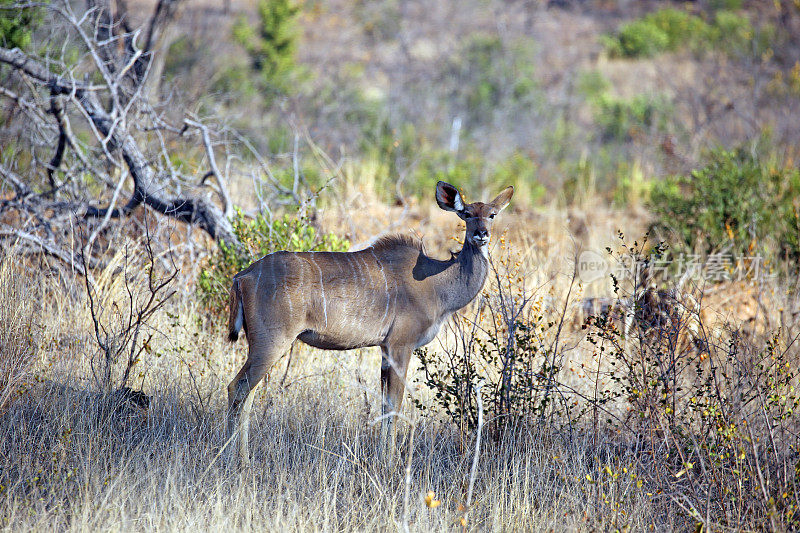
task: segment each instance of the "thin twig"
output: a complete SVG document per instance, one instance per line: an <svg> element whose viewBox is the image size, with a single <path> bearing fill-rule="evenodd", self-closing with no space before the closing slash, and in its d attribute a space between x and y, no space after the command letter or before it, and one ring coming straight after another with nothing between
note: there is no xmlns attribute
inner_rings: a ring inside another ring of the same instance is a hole
<svg viewBox="0 0 800 533"><path fill-rule="evenodd" d="M476 439L475 450L472 464L470 474L467 494L467 498L462 521L462 526L465 527L469 516L472 497L480 453L481 435L484 423L483 414L483 405L481 397L481 388L485 385L485 380L481 379L477 384L475 388L476 399L478 411L478 424L476 430Z"/></svg>
<svg viewBox="0 0 800 533"><path fill-rule="evenodd" d="M209 161L209 165L217 181L219 194L224 206L224 216L231 217L233 213L233 204L226 184L222 174L218 167L208 127L200 122L186 118L183 122L188 126L196 128L200 131L205 150Z"/></svg>
<svg viewBox="0 0 800 533"><path fill-rule="evenodd" d="M404 495L403 518L403 530L407 533L409 532L409 506L411 482L411 469L412 465L414 440L416 427L416 423L410 422L411 427L407 455L407 460L405 470L405 486Z"/></svg>

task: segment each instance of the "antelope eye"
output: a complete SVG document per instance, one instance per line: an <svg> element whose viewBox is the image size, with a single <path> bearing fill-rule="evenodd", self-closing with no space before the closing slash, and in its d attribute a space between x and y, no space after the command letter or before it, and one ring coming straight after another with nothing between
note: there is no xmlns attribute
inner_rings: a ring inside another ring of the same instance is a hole
<svg viewBox="0 0 800 533"><path fill-rule="evenodd" d="M488 218L490 219L494 219L495 218L495 214L490 214Z"/></svg>

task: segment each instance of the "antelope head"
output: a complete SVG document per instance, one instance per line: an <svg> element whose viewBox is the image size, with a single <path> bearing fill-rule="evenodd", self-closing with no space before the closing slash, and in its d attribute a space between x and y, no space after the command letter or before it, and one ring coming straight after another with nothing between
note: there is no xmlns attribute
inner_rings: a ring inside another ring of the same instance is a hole
<svg viewBox="0 0 800 533"><path fill-rule="evenodd" d="M466 224L465 244L468 243L478 249L485 254L487 246L490 240L490 233L493 219L501 210L507 206L513 194L514 190L512 186L505 188L495 199L488 203L480 202L465 204L458 190L454 186L442 181L438 181L436 189L436 201L442 209L455 212Z"/></svg>

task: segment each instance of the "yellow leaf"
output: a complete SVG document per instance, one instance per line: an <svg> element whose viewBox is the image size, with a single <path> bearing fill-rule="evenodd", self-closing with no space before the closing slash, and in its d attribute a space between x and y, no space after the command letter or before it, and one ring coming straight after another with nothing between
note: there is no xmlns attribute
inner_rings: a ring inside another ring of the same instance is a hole
<svg viewBox="0 0 800 533"><path fill-rule="evenodd" d="M427 507L431 508L435 508L441 505L441 501L435 499L435 494L433 491L429 491L425 497L425 503Z"/></svg>

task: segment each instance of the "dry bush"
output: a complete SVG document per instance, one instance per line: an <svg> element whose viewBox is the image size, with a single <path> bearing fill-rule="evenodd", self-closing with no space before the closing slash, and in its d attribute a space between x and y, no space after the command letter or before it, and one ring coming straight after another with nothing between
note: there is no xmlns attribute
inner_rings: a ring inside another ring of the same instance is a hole
<svg viewBox="0 0 800 533"><path fill-rule="evenodd" d="M712 318L712 310L704 304L704 288L660 290L647 286L636 289L628 301L624 331L608 314L592 317L588 323L597 392L588 407L594 411L593 425L603 431L616 431L626 444L650 459L648 473L644 478L645 486L680 507L688 523L704 529L734 528L757 529L767 524L772 531L798 528L797 451L800 422L796 412L800 399L796 369L800 360L796 332L769 327L772 307L792 307L791 299L775 289L786 282L773 279L771 284L755 285L756 295L734 283L730 286L739 292L727 300L748 301L739 320L729 316L727 321ZM753 308L764 309L764 316L753 316ZM730 304L714 311L734 310Z"/></svg>
<svg viewBox="0 0 800 533"><path fill-rule="evenodd" d="M770 328L771 306L793 308L790 298L775 299L784 281L774 280L755 295L732 283L737 300L760 301L766 317L741 316L739 320L711 320L702 287L659 289L647 284L635 284L630 295L619 293L614 306L586 320L586 340L574 344L565 340L564 311L570 307L570 291L562 292L563 302L544 312L516 270L518 263L496 262L491 294L453 326L454 342L443 342L439 352L423 351L420 355L425 376L421 381L431 389L431 399L415 401L427 412L443 412L460 426L467 441L476 429L475 384L482 379L487 381L483 396L488 412L490 433L500 440L531 431L572 443L587 438L593 448L604 442L617 447L587 480L608 504L622 479L632 484L623 493L650 497L661 510L670 505L679 511L673 517L682 528L757 528L766 523L772 530L796 529L799 499L796 487L800 428L797 366L800 361L796 333ZM645 253L642 244L627 248L632 264L654 260L658 247ZM580 366L581 387L569 379L566 366Z"/></svg>
<svg viewBox="0 0 800 533"><path fill-rule="evenodd" d="M175 293L174 284L178 271L173 262L165 273L158 268L149 233L142 242L125 242L94 282L85 272L83 278L95 340L99 357L91 357L89 361L95 381L103 390L110 391L115 385L125 391L132 371L140 360L142 354L152 350L151 343L157 331L150 322L154 314L158 312Z"/></svg>

